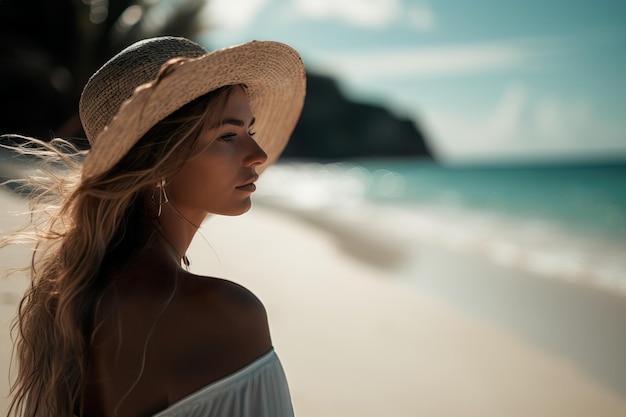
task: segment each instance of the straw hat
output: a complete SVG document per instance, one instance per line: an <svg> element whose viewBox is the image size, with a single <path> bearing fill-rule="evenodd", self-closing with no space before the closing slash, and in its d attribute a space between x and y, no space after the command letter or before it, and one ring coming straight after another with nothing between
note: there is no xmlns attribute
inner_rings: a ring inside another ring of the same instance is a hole
<svg viewBox="0 0 626 417"><path fill-rule="evenodd" d="M83 177L97 176L112 168L132 148L135 143L157 123L190 101L222 86L240 84L245 85L251 109L256 118L255 127L257 142L268 155L268 160L259 171L276 160L284 148L300 116L305 96L305 72L300 56L292 47L276 42L254 41L209 53L201 46L185 38L173 37L161 37L140 41L125 49L102 66L89 80L82 93L79 106L80 118L91 147L83 166ZM157 83L153 83L164 63L175 58L184 58L177 64Z"/></svg>

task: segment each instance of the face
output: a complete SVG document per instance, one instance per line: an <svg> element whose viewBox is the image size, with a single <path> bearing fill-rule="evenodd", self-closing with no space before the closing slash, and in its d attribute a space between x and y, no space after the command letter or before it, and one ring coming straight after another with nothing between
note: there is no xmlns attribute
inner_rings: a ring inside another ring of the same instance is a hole
<svg viewBox="0 0 626 417"><path fill-rule="evenodd" d="M218 123L208 127L201 136L191 158L169 183L167 190L170 201L187 219L193 222L201 222L208 213L227 215L238 215L247 212L251 205L250 198L255 189L254 183L258 177L255 169L267 160L267 156L254 139L254 117L250 109L246 92L240 87L235 87L230 93Z"/></svg>

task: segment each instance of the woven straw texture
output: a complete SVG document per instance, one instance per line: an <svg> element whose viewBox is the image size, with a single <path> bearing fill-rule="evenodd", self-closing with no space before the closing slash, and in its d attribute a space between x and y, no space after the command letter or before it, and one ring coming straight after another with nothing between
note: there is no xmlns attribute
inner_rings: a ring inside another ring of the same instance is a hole
<svg viewBox="0 0 626 417"><path fill-rule="evenodd" d="M255 41L209 53L200 46L184 38L165 37L141 41L129 47L114 57L92 76L83 91L80 104L80 117L92 149L85 160L83 168L83 177L100 175L114 166L150 128L176 110L196 98L225 85L245 84L251 109L256 118L255 139L268 155L267 163L258 168L259 172L276 160L284 148L299 118L304 100L306 82L303 64L297 52L289 46L277 42ZM163 64L171 59L181 57L188 58L177 65L157 83L152 84Z"/></svg>

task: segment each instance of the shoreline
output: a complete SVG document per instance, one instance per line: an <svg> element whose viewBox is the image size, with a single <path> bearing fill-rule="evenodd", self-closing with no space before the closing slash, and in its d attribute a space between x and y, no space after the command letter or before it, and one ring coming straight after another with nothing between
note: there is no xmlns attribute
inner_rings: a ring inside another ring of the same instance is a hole
<svg viewBox="0 0 626 417"><path fill-rule="evenodd" d="M328 234L337 248L355 261L364 263L376 268L389 280L394 280L409 291L416 291L434 296L458 310L512 331L527 342L575 362L580 369L626 398L626 362L617 359L626 351L626 331L622 325L626 320L626 287L617 290L582 280L567 280L516 267L508 263L480 256L470 251L462 251L423 238L410 244L418 246L416 250L407 250L408 242L381 234L382 227L357 221L334 209L314 210L299 210L266 198L256 205L311 225Z"/></svg>
<svg viewBox="0 0 626 417"><path fill-rule="evenodd" d="M388 247L397 255L410 246L436 246L445 251L457 253L463 256L478 257L488 262L533 275L617 293L626 298L626 259L622 256L626 248L626 239L615 230L611 235L598 230L579 228L573 223L553 221L546 217L525 217L498 210L479 209L469 204L460 204L451 194L448 204L428 200L414 202L410 199L374 199L367 193L374 193L384 182L391 194L405 187L405 171L393 172L393 160L389 169L365 168L355 164L353 168L307 164L277 166L260 179L255 203L275 209L326 229L341 240L344 234L362 234L369 246L376 245L379 253L389 252ZM413 189L428 179L428 171L424 178L406 185ZM354 251L354 239L347 239L352 241L347 250ZM383 245L375 243L382 235Z"/></svg>

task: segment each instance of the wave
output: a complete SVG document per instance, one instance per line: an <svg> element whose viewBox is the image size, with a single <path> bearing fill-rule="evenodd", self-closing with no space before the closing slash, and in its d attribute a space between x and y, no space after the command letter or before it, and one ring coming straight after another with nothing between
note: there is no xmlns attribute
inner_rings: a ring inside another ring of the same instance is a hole
<svg viewBox="0 0 626 417"><path fill-rule="evenodd" d="M433 245L455 252L477 257L511 268L521 269L539 276L592 286L626 295L626 260L623 256L626 251L626 242L599 236L589 236L548 221L531 218L520 218L464 206L451 199L450 204L432 204L396 201L373 201L367 197L371 187L385 182L385 192L397 194L406 186L406 179L400 174L387 170L372 174L360 167L340 165L304 164L281 164L270 168L259 182L256 202L284 212L322 228L333 234L345 249L376 265L389 268L409 259L420 245Z"/></svg>

